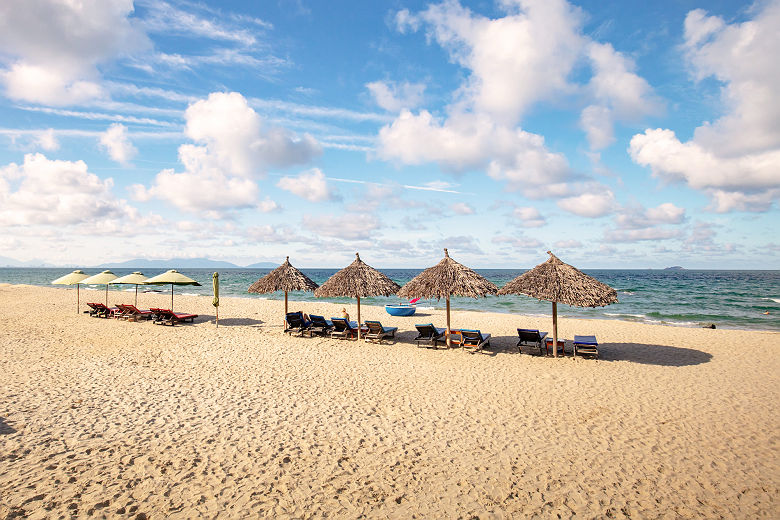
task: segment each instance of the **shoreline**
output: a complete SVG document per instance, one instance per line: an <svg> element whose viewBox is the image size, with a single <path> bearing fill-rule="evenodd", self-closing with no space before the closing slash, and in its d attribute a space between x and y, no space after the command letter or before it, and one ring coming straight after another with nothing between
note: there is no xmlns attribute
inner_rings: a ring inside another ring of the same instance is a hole
<svg viewBox="0 0 780 520"><path fill-rule="evenodd" d="M615 321L689 329L705 328L701 323L715 323L718 330L734 330L748 332L761 332L776 333L780 330L753 328L725 323L725 324L712 320L695 324L691 322L674 322L650 319L629 320L618 316L588 317L572 316L561 312L563 304L559 304L558 313L559 317L566 319L591 320L598 321ZM457 309L453 306L453 312L469 312L506 315L524 316L542 320L545 316L551 319L551 312L547 314L541 313L537 314L521 313L491 309ZM238 295L220 296L220 299L231 298L254 301L283 301L282 298L273 298L260 295ZM346 302L335 303L326 298L314 300L288 300L303 305L322 302L342 306L350 303ZM212 298L212 296L204 294L186 293L186 288L184 293L176 293L177 296L186 297L201 297ZM33 287L73 290L72 288L64 287L51 287L27 284L6 284ZM81 288L82 291L92 291L106 293L104 289ZM165 290L145 292L142 294L165 294ZM375 307L384 310L383 306L371 305L362 303L360 307ZM130 290L116 292L135 292ZM433 309L439 311L445 309ZM139 290L139 295L143 293Z"/></svg>
<svg viewBox="0 0 780 520"><path fill-rule="evenodd" d="M425 317L392 318L380 307L361 307L361 317L400 327L396 340L379 344L323 338L291 337L282 332L283 302L222 297L217 329L210 298L175 295L174 309L201 315L194 323L170 327L77 315L75 294L44 287L0 284L0 463L0 516L193 517L431 517L655 517L700 518L780 516L780 359L777 355L780 333L683 328L609 320L561 319L560 336L570 340L573 333L597 335L601 359L547 358L528 348L518 354L516 327L549 329L550 319L467 311L452 312L452 326L478 328L492 335L491 348L475 354L458 348L417 348L413 323L444 325L444 311L425 311ZM327 316L341 309L342 304L297 302L290 308ZM146 293L140 307L170 305L170 295ZM353 320L356 305L347 305Z"/></svg>

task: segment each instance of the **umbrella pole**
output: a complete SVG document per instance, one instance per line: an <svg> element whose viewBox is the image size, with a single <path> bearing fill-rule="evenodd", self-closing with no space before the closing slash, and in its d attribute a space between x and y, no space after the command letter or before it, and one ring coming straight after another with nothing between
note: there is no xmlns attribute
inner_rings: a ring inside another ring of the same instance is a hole
<svg viewBox="0 0 780 520"><path fill-rule="evenodd" d="M76 284L77 286L77 315L78 315L80 311L80 307L79 292L80 284Z"/></svg>
<svg viewBox="0 0 780 520"><path fill-rule="evenodd" d="M447 348L451 348L451 337L450 314L450 300L448 295L446 301L446 328L447 326L446 335L446 342Z"/></svg>
<svg viewBox="0 0 780 520"><path fill-rule="evenodd" d="M173 312L173 284L171 284L171 312Z"/></svg>
<svg viewBox="0 0 780 520"><path fill-rule="evenodd" d="M360 298L358 295L357 300L357 316L358 326L357 339L360 340L361 338L361 325L360 304Z"/></svg>
<svg viewBox="0 0 780 520"><path fill-rule="evenodd" d="M557 302L553 301L552 303L553 325L553 354L557 359L557 340L558 336L557 327Z"/></svg>
<svg viewBox="0 0 780 520"><path fill-rule="evenodd" d="M285 300L284 298L285 305L284 310L285 308L285 322L284 320L285 327L284 327L286 330L286 317L288 313L288 293L285 289L284 294Z"/></svg>
<svg viewBox="0 0 780 520"><path fill-rule="evenodd" d="M134 304L137 308L137 302L138 288L138 284L135 284L135 302Z"/></svg>
<svg viewBox="0 0 780 520"><path fill-rule="evenodd" d="M108 307L109 306L108 301L108 284L106 284L106 307Z"/></svg>

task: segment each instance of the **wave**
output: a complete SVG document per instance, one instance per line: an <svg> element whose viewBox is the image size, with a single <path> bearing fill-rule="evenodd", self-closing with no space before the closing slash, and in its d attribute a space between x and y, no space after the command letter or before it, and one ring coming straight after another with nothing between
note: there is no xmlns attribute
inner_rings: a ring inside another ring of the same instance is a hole
<svg viewBox="0 0 780 520"><path fill-rule="evenodd" d="M625 316L643 319L648 317L644 314L640 314L622 313L614 313L604 312L603 314L610 316L612 316L625 317Z"/></svg>
<svg viewBox="0 0 780 520"><path fill-rule="evenodd" d="M780 303L780 299L776 298L765 297L761 299L763 300L767 300L772 301L776 303Z"/></svg>
<svg viewBox="0 0 780 520"><path fill-rule="evenodd" d="M181 292L183 293L178 293L182 296L199 296L202 294L187 292Z"/></svg>

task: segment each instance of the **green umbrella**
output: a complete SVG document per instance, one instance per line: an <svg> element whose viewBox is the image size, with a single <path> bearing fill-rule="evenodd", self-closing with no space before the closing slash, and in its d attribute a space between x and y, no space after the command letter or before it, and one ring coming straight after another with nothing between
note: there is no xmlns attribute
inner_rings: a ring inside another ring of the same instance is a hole
<svg viewBox="0 0 780 520"><path fill-rule="evenodd" d="M216 325L218 328L218 318L219 296L219 276L218 272L214 272L212 277L213 285L213 289L214 297L212 303L215 308L216 312Z"/></svg>
<svg viewBox="0 0 780 520"><path fill-rule="evenodd" d="M173 285L182 285L201 286L201 284L194 280L182 274L175 270L168 270L166 272L151 278L143 282L144 285L171 285L171 311L173 311Z"/></svg>
<svg viewBox="0 0 780 520"><path fill-rule="evenodd" d="M79 282L86 285L106 285L106 307L108 307L108 284L118 278L115 274L109 270L105 270L105 271L87 278Z"/></svg>
<svg viewBox="0 0 780 520"><path fill-rule="evenodd" d="M130 274L120 277L108 283L113 284L122 284L135 285L135 302L134 304L137 308L137 299L138 285L149 279L140 272L137 271Z"/></svg>
<svg viewBox="0 0 780 520"><path fill-rule="evenodd" d="M65 285L77 285L77 315L79 312L79 287L83 280L90 277L81 270L74 270L74 271L55 280L51 282L52 284Z"/></svg>

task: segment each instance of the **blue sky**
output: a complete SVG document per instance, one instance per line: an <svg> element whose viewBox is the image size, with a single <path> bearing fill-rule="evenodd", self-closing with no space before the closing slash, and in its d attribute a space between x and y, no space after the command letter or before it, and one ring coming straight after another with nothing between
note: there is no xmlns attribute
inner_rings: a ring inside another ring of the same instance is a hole
<svg viewBox="0 0 780 520"><path fill-rule="evenodd" d="M780 31L780 2L666 1L657 2L528 0L416 2L237 1L209 2L130 0L7 0L0 5L0 257L82 266L134 258L208 257L244 265L260 261L281 262L287 254L302 267L342 267L355 253L376 267L425 267L439 260L445 246L457 260L474 267L525 268L545 261L547 250L582 268L780 268L777 201L780 194Z"/></svg>

